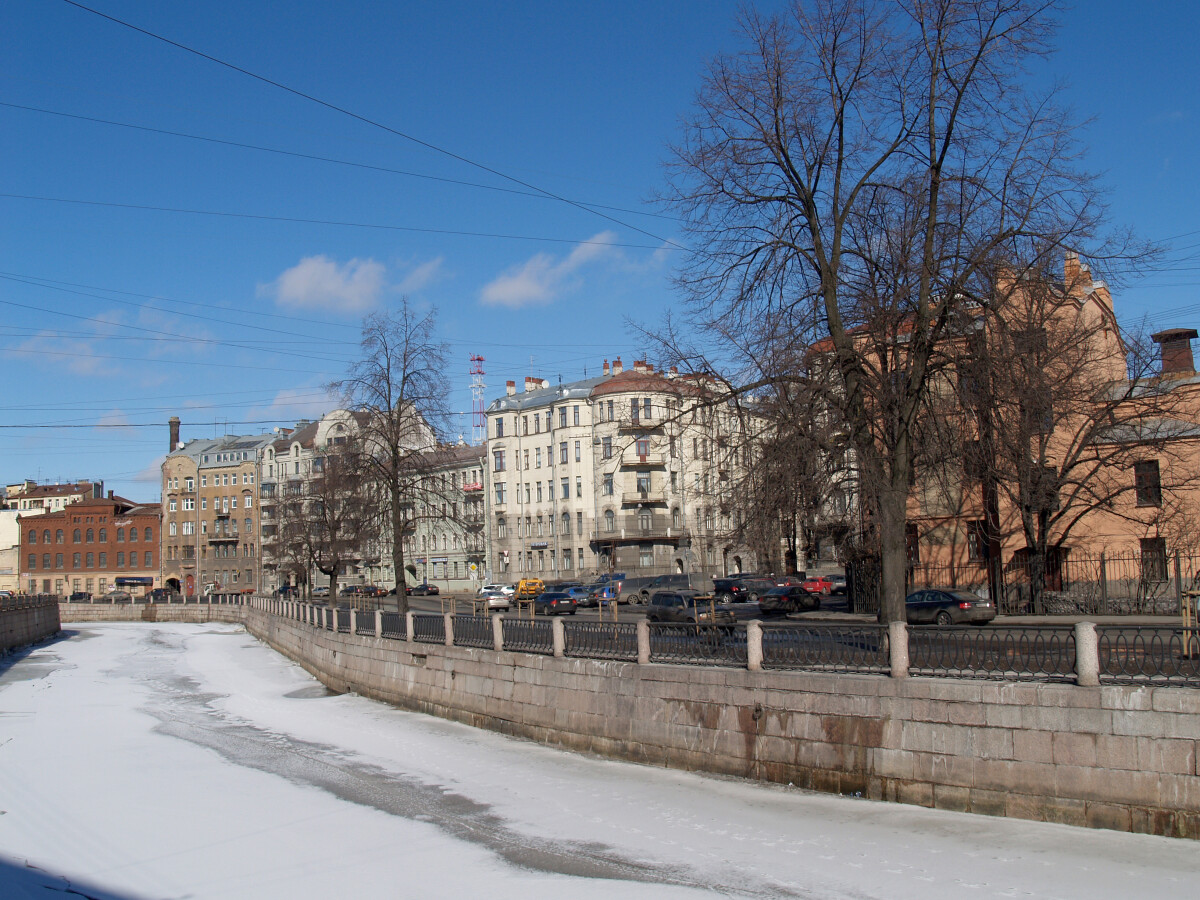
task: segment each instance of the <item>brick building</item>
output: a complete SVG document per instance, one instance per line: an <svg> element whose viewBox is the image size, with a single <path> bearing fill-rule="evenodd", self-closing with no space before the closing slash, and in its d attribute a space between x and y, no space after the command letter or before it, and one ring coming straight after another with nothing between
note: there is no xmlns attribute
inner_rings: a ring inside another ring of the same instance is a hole
<svg viewBox="0 0 1200 900"><path fill-rule="evenodd" d="M67 505L58 511L19 517L21 548L19 556L21 587L30 593L51 593L63 596L75 591L85 591L98 595L115 588L125 589L138 596L150 590L159 580L159 537L161 510L160 504L139 504L110 494L105 498L90 498Z"/></svg>

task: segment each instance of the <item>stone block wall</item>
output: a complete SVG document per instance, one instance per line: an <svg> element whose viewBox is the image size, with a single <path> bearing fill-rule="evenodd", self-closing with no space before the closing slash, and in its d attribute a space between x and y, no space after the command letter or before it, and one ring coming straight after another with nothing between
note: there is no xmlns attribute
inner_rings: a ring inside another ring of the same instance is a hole
<svg viewBox="0 0 1200 900"><path fill-rule="evenodd" d="M352 691L412 709L565 748L658 765L793 784L805 788L948 809L1159 834L1200 837L1200 691L1176 687L1095 686L867 676L586 660L406 642L325 631L249 608L244 621L251 632L338 691Z"/></svg>
<svg viewBox="0 0 1200 900"><path fill-rule="evenodd" d="M60 630L58 603L52 602L34 602L0 608L0 657L16 649L36 643L57 634Z"/></svg>

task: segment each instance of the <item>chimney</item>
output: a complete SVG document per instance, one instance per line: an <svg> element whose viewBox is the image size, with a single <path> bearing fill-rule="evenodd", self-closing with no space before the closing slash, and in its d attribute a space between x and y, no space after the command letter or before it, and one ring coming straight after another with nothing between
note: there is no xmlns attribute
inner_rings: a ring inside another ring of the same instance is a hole
<svg viewBox="0 0 1200 900"><path fill-rule="evenodd" d="M108 490L107 495L109 500L114 499L114 490Z"/></svg>
<svg viewBox="0 0 1200 900"><path fill-rule="evenodd" d="M619 356L613 361L611 370L613 375L620 375L623 371L623 365Z"/></svg>
<svg viewBox="0 0 1200 900"><path fill-rule="evenodd" d="M610 368L609 363L606 358L603 363L602 371L604 376L607 377L610 375Z"/></svg>
<svg viewBox="0 0 1200 900"><path fill-rule="evenodd" d="M1164 331L1151 335L1151 339L1161 347L1161 376L1178 375L1186 376L1195 374L1194 358L1190 342L1198 337L1198 332L1194 329L1177 328Z"/></svg>
<svg viewBox="0 0 1200 900"><path fill-rule="evenodd" d="M634 371L638 373L645 373L647 370L647 366L645 360L634 360Z"/></svg>
<svg viewBox="0 0 1200 900"><path fill-rule="evenodd" d="M169 453L178 449L180 432L180 419L176 416L172 416L169 420L169 428L170 440Z"/></svg>
<svg viewBox="0 0 1200 900"><path fill-rule="evenodd" d="M511 380L506 381L506 395L511 396L515 395L516 391L515 381Z"/></svg>

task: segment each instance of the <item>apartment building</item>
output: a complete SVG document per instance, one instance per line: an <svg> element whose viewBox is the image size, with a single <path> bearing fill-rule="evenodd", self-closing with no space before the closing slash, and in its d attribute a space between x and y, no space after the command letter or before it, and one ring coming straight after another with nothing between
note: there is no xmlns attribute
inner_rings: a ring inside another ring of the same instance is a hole
<svg viewBox="0 0 1200 900"><path fill-rule="evenodd" d="M488 407L488 467L492 482L490 493L491 578L509 581L528 573L547 578L579 578L613 570L647 575L679 572L711 574L753 569L756 555L736 541L737 510L732 493L739 448L732 419L700 379L655 371L652 365L640 360L627 372L619 357L596 378L552 386L544 379L526 378L524 392L508 381L507 392Z"/></svg>
<svg viewBox="0 0 1200 900"><path fill-rule="evenodd" d="M4 502L0 504L0 590L24 590L20 579L21 569L21 535L17 518L36 516L44 513L61 511L67 505L87 499L97 499L103 496L103 482L82 481L71 483L40 484L30 479L5 486Z"/></svg>
<svg viewBox="0 0 1200 900"><path fill-rule="evenodd" d="M233 592L259 590L262 586L261 526L258 498L259 467L265 453L275 440L276 435L238 436L193 440L181 445L178 439L178 420L172 422L172 449L162 466L162 572L165 585L189 595L211 590Z"/></svg>
<svg viewBox="0 0 1200 900"><path fill-rule="evenodd" d="M21 517L18 524L22 537L20 586L30 593L52 593L63 596L79 590L100 595L111 589L124 589L136 596L143 595L156 585L160 576L158 552L161 515L160 504L138 504L109 493L107 497L82 499L58 509Z"/></svg>
<svg viewBox="0 0 1200 900"><path fill-rule="evenodd" d="M406 534L404 546L406 565L411 567L409 582L436 584L442 592L473 592L483 583L488 567L488 532L485 505L488 477L485 447L461 444L442 447L425 455L425 483L410 503L411 530Z"/></svg>

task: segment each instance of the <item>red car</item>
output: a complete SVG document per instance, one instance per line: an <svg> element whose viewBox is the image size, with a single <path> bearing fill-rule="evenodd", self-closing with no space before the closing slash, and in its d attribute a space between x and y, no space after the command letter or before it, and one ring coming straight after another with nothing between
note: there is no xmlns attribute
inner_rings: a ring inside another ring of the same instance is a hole
<svg viewBox="0 0 1200 900"><path fill-rule="evenodd" d="M833 581L827 576L812 576L805 579L801 586L810 593L829 596L833 588Z"/></svg>

